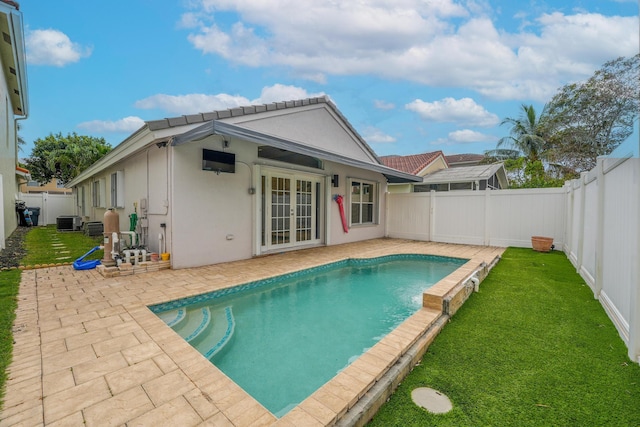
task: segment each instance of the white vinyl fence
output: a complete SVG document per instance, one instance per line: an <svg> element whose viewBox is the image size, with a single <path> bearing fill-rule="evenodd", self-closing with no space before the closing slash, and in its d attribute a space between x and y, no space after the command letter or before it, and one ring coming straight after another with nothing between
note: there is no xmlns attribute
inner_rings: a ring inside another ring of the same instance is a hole
<svg viewBox="0 0 640 427"><path fill-rule="evenodd" d="M544 189L431 192L427 193L387 194L386 235L390 237L440 242L497 246L531 247L531 236L553 237L556 250L563 250L600 301L628 347L630 359L640 363L640 276L639 272L640 210L640 159L599 159L597 168L582 175L580 179L567 182L563 188Z"/></svg>
<svg viewBox="0 0 640 427"><path fill-rule="evenodd" d="M56 224L56 220L58 216L67 216L76 214L76 205L75 196L72 194L61 195L63 194L50 194L46 193L19 193L19 199L25 202L27 207L37 207L41 208L38 223L39 226L52 224Z"/></svg>
<svg viewBox="0 0 640 427"><path fill-rule="evenodd" d="M565 226L565 190L561 188L552 189L461 191L398 194L388 193L387 214L387 235L391 237L440 242L496 246L531 247L531 236L539 235L554 238L554 243L558 249L564 244Z"/></svg>
<svg viewBox="0 0 640 427"><path fill-rule="evenodd" d="M600 159L595 170L582 174L580 179L571 181L565 188L567 192L567 221L571 226L567 228L567 243L564 249L571 261L593 291L609 315L629 349L629 357L640 363L640 244L640 159L636 158L621 159Z"/></svg>

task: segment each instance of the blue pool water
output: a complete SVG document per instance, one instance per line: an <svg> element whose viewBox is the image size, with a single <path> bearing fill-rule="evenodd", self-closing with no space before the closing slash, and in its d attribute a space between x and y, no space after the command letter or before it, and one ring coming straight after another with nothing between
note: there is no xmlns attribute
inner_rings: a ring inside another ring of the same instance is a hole
<svg viewBox="0 0 640 427"><path fill-rule="evenodd" d="M150 307L155 313L227 375L279 418L311 394L421 307L423 291L464 264L468 260L418 255L398 255L366 260L349 260L240 286Z"/></svg>

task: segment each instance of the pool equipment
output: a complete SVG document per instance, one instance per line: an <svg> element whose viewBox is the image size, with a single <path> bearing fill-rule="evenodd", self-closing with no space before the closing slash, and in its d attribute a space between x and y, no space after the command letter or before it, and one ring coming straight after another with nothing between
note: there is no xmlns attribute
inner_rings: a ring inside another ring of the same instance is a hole
<svg viewBox="0 0 640 427"><path fill-rule="evenodd" d="M73 268L76 270L88 270L94 268L102 262L99 260L90 260L84 261L84 258L91 254L97 250L105 247L101 246L96 246L79 258L73 262Z"/></svg>
<svg viewBox="0 0 640 427"><path fill-rule="evenodd" d="M111 266L115 264L115 261L113 255L118 252L114 250L114 240L118 238L118 234L120 229L119 224L119 214L112 208L110 208L105 212L103 221L104 225L104 257L102 261L103 265Z"/></svg>
<svg viewBox="0 0 640 427"><path fill-rule="evenodd" d="M343 201L343 196L337 194L333 196L333 200L337 202L338 204L339 210L341 217L344 232L348 234L348 226L345 213Z"/></svg>

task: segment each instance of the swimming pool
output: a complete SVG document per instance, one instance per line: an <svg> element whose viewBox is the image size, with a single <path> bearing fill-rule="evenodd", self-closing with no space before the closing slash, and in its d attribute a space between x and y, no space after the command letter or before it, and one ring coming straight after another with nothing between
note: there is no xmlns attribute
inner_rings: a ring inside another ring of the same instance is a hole
<svg viewBox="0 0 640 427"><path fill-rule="evenodd" d="M239 385L279 418L325 383L422 306L422 292L463 264L468 260L422 255L394 255L375 259L342 261L324 266L150 307L153 311Z"/></svg>

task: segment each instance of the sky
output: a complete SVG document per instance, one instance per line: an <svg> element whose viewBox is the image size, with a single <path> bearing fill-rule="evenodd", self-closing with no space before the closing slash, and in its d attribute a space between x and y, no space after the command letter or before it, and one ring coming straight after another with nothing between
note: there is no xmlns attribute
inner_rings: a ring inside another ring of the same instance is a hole
<svg viewBox="0 0 640 427"><path fill-rule="evenodd" d="M327 95L378 155L407 155L441 150L446 154L479 153L495 148L498 139L509 134L509 126L499 124L505 117L518 117L521 104L533 105L538 112L564 84L586 80L607 61L640 52L639 5L636 0L191 0L20 1L25 25L30 112L19 133L27 143L20 157L28 157L35 140L53 134L70 132L104 138L113 148L149 120L250 105ZM638 125L635 132L624 145L638 151Z"/></svg>

